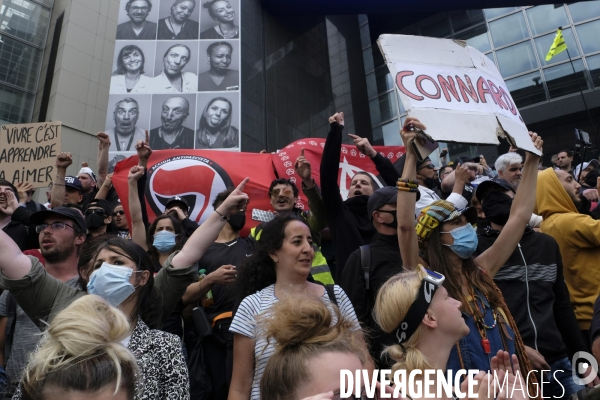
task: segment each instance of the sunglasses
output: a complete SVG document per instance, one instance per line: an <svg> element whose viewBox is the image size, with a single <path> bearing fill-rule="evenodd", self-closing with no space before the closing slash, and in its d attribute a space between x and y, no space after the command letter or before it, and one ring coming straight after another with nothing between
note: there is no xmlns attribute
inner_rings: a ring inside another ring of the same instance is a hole
<svg viewBox="0 0 600 400"><path fill-rule="evenodd" d="M273 189L271 193L271 197L279 197L280 195L282 196L289 197L293 197L293 190L290 188L286 188L282 190L280 189Z"/></svg>
<svg viewBox="0 0 600 400"><path fill-rule="evenodd" d="M115 216L121 215L125 215L125 212L122 210L118 210L120 211L114 211L112 215Z"/></svg>
<svg viewBox="0 0 600 400"><path fill-rule="evenodd" d="M94 214L104 215L106 214L104 210L100 209L89 209L85 211L85 215L89 215Z"/></svg>

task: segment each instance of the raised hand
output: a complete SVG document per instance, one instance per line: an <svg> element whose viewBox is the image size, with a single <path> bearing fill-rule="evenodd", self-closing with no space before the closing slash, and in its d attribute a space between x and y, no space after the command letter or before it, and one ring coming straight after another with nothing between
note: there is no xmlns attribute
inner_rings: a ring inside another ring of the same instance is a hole
<svg viewBox="0 0 600 400"><path fill-rule="evenodd" d="M103 182L103 186L106 186L108 188L112 187L112 181L113 173L107 175L105 181Z"/></svg>
<svg viewBox="0 0 600 400"><path fill-rule="evenodd" d="M245 210L248 203L249 199L247 194L243 192L245 186L249 180L249 178L245 178L237 187L223 202L216 211L221 215L230 216L240 211Z"/></svg>
<svg viewBox="0 0 600 400"><path fill-rule="evenodd" d="M19 202L21 203L25 203L27 196L27 192L32 189L32 184L29 182L20 182L16 184L16 188L19 196Z"/></svg>
<svg viewBox="0 0 600 400"><path fill-rule="evenodd" d="M149 145L149 134L147 129L145 132L146 135L145 140L146 141L138 140L135 147L137 151L138 156L140 160L148 160L151 155L153 152Z"/></svg>
<svg viewBox="0 0 600 400"><path fill-rule="evenodd" d="M335 114L329 118L329 121L330 123L337 122L340 126L344 126L344 113L342 112L340 112Z"/></svg>
<svg viewBox="0 0 600 400"><path fill-rule="evenodd" d="M308 187L307 182L310 182L312 187L312 174L310 162L305 158L304 151L302 147L300 155L296 160L295 165L294 163L294 168L296 172L305 183Z"/></svg>
<svg viewBox="0 0 600 400"><path fill-rule="evenodd" d="M138 166L133 166L130 170L128 174L128 181L131 182L136 182L143 176L145 169L144 167L137 165Z"/></svg>
<svg viewBox="0 0 600 400"><path fill-rule="evenodd" d="M177 214L177 218L181 221L183 221L186 217L182 210L177 206L175 206L165 210L165 214L167 214L173 211Z"/></svg>
<svg viewBox="0 0 600 400"><path fill-rule="evenodd" d="M5 193L6 199L6 203L7 201L6 207L0 207L1 208L3 213L8 215L12 215L14 212L19 206L19 204L13 191L8 189Z"/></svg>
<svg viewBox="0 0 600 400"><path fill-rule="evenodd" d="M468 166L464 165L458 164L455 171L455 181L461 182L463 185L469 182L471 177L470 171Z"/></svg>
<svg viewBox="0 0 600 400"><path fill-rule="evenodd" d="M57 155L55 167L65 169L69 167L72 163L73 162L72 158L72 154L69 152L62 152Z"/></svg>
<svg viewBox="0 0 600 400"><path fill-rule="evenodd" d="M109 148L111 144L109 136L105 133L103 132L99 132L97 135L97 137L99 141L99 150L101 150Z"/></svg>
<svg viewBox="0 0 600 400"><path fill-rule="evenodd" d="M533 142L536 149L543 153L543 141L541 137L537 133L533 132L530 131L529 134L532 141Z"/></svg>
<svg viewBox="0 0 600 400"><path fill-rule="evenodd" d="M367 138L361 138L360 136L353 134L349 134L349 136L353 139L354 143L359 151L360 152L365 155L371 158L376 157L377 153L373 148L369 142Z"/></svg>

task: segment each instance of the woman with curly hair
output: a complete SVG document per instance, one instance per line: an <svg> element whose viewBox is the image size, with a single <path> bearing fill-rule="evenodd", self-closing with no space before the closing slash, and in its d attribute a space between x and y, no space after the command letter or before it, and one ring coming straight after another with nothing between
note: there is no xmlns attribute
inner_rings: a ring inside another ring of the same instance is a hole
<svg viewBox="0 0 600 400"><path fill-rule="evenodd" d="M473 226L478 218L474 208L459 210L447 201L439 200L422 210L417 222L416 233L413 211L416 199L416 155L411 145L406 145L407 155L403 176L398 182L398 202L397 213L400 251L405 267L417 266L420 247L424 259L431 269L445 276L444 287L449 296L460 301L462 314L470 333L458 341L452 348L447 364L448 370L471 369L487 370L493 355L502 350L517 355L526 375L531 368L523 344L515 324L501 294L492 279L506 261L517 245L531 216L534 204L539 156L528 152L524 166L522 182L513 203L508 221L495 243L487 250L476 257L472 256L477 247L477 236ZM408 144L416 138L413 128L426 129L417 119L408 117L401 131L403 142ZM541 151L543 142L537 134L529 133L534 146ZM390 332L390 327L381 327Z"/></svg>
<svg viewBox="0 0 600 400"><path fill-rule="evenodd" d="M233 111L232 104L229 100L223 97L218 97L212 99L205 107L200 118L199 127L196 133L196 149L227 148L239 147L239 130L231 125L232 115Z"/></svg>
<svg viewBox="0 0 600 400"><path fill-rule="evenodd" d="M292 216L276 217L263 228L260 239L257 243L257 251L251 256L240 270L237 282L237 293L242 301L234 316L230 329L234 333L233 372L228 400L260 400L260 381L267 362L275 351L275 343L268 341L262 330L257 327L257 316L269 311L276 302L291 296L300 294L315 299L320 299L333 311L332 300L336 302L343 317L352 323L352 331L361 331L352 304L342 289L336 285L327 288L308 281L314 255L310 230L304 221ZM363 347L365 340L360 336Z"/></svg>

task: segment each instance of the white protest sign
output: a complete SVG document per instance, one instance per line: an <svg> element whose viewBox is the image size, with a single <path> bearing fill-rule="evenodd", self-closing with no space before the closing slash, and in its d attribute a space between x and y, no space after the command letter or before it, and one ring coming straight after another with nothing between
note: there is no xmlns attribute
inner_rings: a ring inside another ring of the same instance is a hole
<svg viewBox="0 0 600 400"><path fill-rule="evenodd" d="M377 41L394 80L402 103L408 114L419 119L427 128L426 133L436 141L499 145L498 136L507 139L512 145L539 155L539 151L534 147L524 123L508 89L494 63L483 54L461 41L404 35L381 35Z"/></svg>

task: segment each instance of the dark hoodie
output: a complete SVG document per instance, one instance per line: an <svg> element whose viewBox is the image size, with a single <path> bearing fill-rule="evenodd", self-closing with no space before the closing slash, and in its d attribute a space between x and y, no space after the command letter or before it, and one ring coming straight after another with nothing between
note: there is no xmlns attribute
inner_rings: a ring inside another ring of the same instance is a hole
<svg viewBox="0 0 600 400"><path fill-rule="evenodd" d="M538 233L527 227L518 246L513 252L508 260L494 277L494 281L501 290L507 305L514 319L525 345L538 350L549 364L568 355L571 358L576 351L586 351L573 309L570 303L569 293L564 281L562 259L558 245L552 237L542 233ZM479 228L477 254L481 254L493 245L500 232L488 227L484 229Z"/></svg>
<svg viewBox="0 0 600 400"><path fill-rule="evenodd" d="M376 236L376 231L367 212L367 203L370 196L362 195L356 196L343 201L341 197L338 181L340 155L342 143L342 131L344 127L333 121L325 144L320 167L321 192L329 226L335 248L335 268L332 272L336 281L340 279L342 271L350 254L361 246L373 242ZM390 160L378 154L372 160L386 184L394 186L399 176Z"/></svg>

